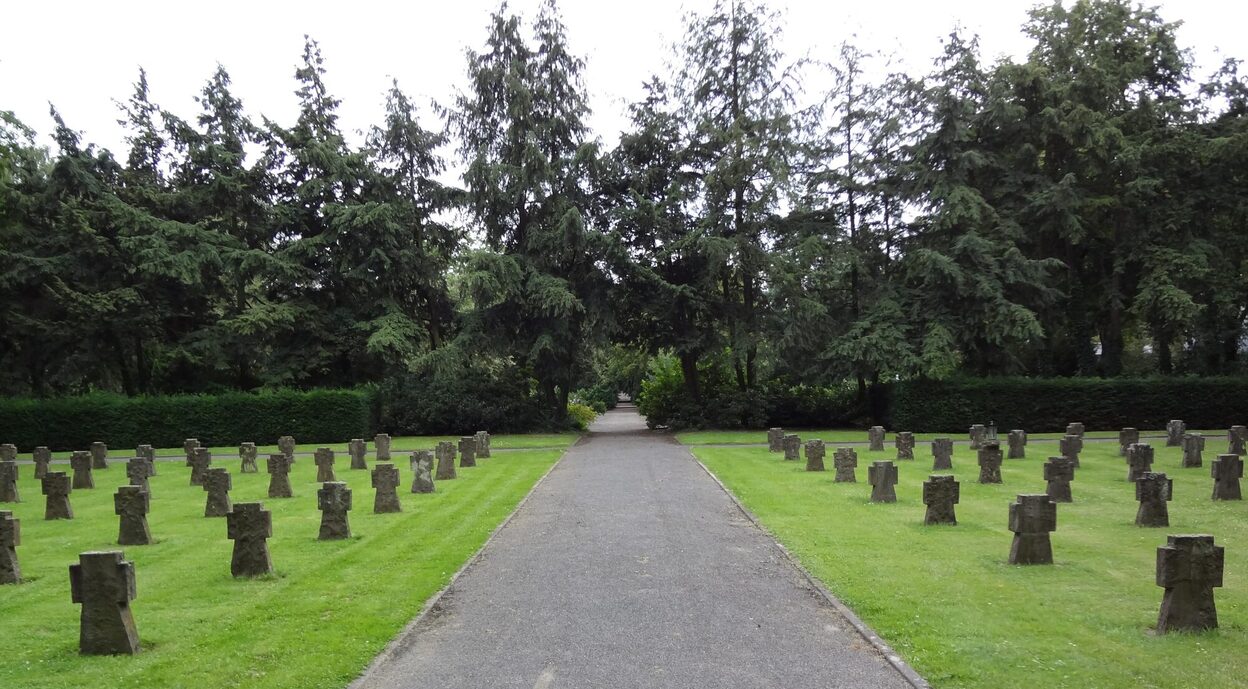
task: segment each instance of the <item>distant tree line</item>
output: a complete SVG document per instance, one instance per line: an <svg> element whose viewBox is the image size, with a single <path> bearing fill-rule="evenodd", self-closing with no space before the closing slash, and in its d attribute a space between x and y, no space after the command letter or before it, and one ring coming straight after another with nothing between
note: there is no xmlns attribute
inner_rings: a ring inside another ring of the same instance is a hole
<svg viewBox="0 0 1248 689"><path fill-rule="evenodd" d="M0 119L0 393L42 396L109 390L131 393L351 385L401 376L494 375L529 381L526 393L551 417L561 417L571 394L649 353L673 357L689 400L701 400L711 385L746 392L773 381L856 386L861 396L873 382L970 373L1051 376L1240 372L1248 298L1248 84L1235 59L1198 81L1191 57L1156 11L1122 0L1085 1L1036 7L1022 29L1034 44L1025 61L983 62L975 38L955 30L929 74L889 72L886 57L847 43L830 65L794 60L779 50L780 19L761 2L721 0L707 13L689 15L667 71L651 78L616 146L589 131L583 61L572 52L554 0L526 24L503 4L491 18L484 45L467 54L467 82L454 101L423 116L397 83L386 95L384 115L356 147L344 139L319 46L308 39L296 77L300 116L288 125L249 115L220 67L199 92L200 111L187 118L153 104L144 72L119 110L129 149L123 158L84 142L56 111L51 151L8 112ZM449 160L463 170L460 185L443 185ZM818 70L829 92L802 90Z"/></svg>

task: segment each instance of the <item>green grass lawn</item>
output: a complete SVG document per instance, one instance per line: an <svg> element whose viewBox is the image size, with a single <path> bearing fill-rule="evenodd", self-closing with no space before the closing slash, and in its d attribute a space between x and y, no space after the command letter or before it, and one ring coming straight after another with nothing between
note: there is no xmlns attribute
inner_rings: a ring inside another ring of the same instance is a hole
<svg viewBox="0 0 1248 689"><path fill-rule="evenodd" d="M21 467L21 503L0 505L21 519L22 542L17 551L26 583L0 589L0 687L29 689L77 687L175 687L336 688L345 687L471 556L561 454L560 450L520 450L481 460L476 468L460 469L458 480L438 482L435 494L413 495L406 457L400 461L402 514L374 515L369 471L350 471L345 453L336 461L337 477L353 487L352 539L333 542L318 542L316 465L302 456L292 469L293 499L267 499L268 473L239 474L237 455L215 457L214 466L228 466L233 476L233 501L261 501L273 515L273 536L269 542L276 575L254 580L234 580L229 571L232 542L226 538L226 519L202 517L206 493L189 485L189 469L176 462L161 462L152 483L150 526L156 544L140 547L116 547L118 519L113 513L114 488L126 482L122 464L95 473L97 489L73 491L74 521L43 521L44 501L30 466ZM121 549L135 564L138 596L132 603L143 651L134 657L80 657L77 652L79 606L71 602L67 567L84 551Z"/></svg>
<svg viewBox="0 0 1248 689"><path fill-rule="evenodd" d="M676 437L679 442L686 445L767 444L766 430L710 430L677 433ZM786 432L798 434L802 439L821 439L830 444L848 442L867 442L867 432L862 429L786 429ZM940 437L949 437L957 441L969 440L966 433L915 433L916 440L925 441ZM1219 430L1193 431L1207 436L1207 448L1217 444L1216 439L1226 439L1227 429ZM1085 438L1118 438L1118 431L1087 431ZM1029 439L1060 439L1064 433L1031 433ZM1165 430L1141 430L1141 436L1154 435L1164 437ZM1008 429L999 429L999 438L1004 446ZM895 436L895 432L887 432L886 443L890 448ZM1165 443L1153 440L1153 445L1160 445Z"/></svg>
<svg viewBox="0 0 1248 689"><path fill-rule="evenodd" d="M898 504L870 504L866 467L874 460L894 458L893 452L859 452L858 484L834 483L829 450L826 473L805 473L804 462L785 462L764 448L693 448L694 452L828 588L852 608L938 689L1026 687L1205 689L1248 686L1248 502L1212 502L1209 464L1226 446L1212 441L1203 468L1180 469L1180 451L1156 442L1156 469L1173 477L1176 497L1170 504L1171 528L1147 529L1133 526L1136 505L1132 484L1125 482L1126 467L1114 444L1088 444L1072 487L1075 503L1058 505L1058 530L1052 535L1054 566L1012 566L1006 563L1012 535L1007 529L1008 506L1019 493L1045 492L1041 466L1050 446L1032 447L1029 459L1005 460L1002 485L980 485L973 453L965 446L955 448L954 469L962 488L956 526L924 527L921 483L930 473L931 459L926 447L917 448L915 461L899 462ZM1168 534L1211 533L1226 552L1224 588L1215 590L1221 628L1211 633L1156 636L1152 633L1163 591L1155 585L1155 553Z"/></svg>

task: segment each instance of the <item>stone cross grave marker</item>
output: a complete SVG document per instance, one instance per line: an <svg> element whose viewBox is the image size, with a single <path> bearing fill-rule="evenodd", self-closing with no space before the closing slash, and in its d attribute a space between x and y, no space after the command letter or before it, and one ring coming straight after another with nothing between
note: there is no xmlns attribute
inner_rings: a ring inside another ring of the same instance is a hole
<svg viewBox="0 0 1248 689"><path fill-rule="evenodd" d="M379 514L401 512L401 506L397 492L397 488L400 483L399 469L392 463L378 463L371 473L371 483L375 490L374 513Z"/></svg>
<svg viewBox="0 0 1248 689"><path fill-rule="evenodd" d="M835 471L834 482L848 482L852 483L856 482L856 468L858 464L858 459L855 449L848 447L840 447L835 450L833 460Z"/></svg>
<svg viewBox="0 0 1248 689"><path fill-rule="evenodd" d="M825 446L823 441L818 439L813 439L805 442L806 471L824 471Z"/></svg>
<svg viewBox="0 0 1248 689"><path fill-rule="evenodd" d="M1135 521L1136 525L1144 527L1169 527L1167 503L1171 500L1173 491L1172 482L1165 473L1145 472L1139 475L1135 483L1136 493L1136 498L1139 504Z"/></svg>
<svg viewBox="0 0 1248 689"><path fill-rule="evenodd" d="M1085 435L1085 425L1081 422L1072 422L1067 425L1066 432L1067 435L1075 435L1082 439Z"/></svg>
<svg viewBox="0 0 1248 689"><path fill-rule="evenodd" d="M19 468L16 462L11 460L0 461L0 503L15 503L20 502L20 497L18 488Z"/></svg>
<svg viewBox="0 0 1248 689"><path fill-rule="evenodd" d="M185 457L185 465L189 467L193 465L194 450L200 446L199 440L194 438L188 438L184 440L183 446Z"/></svg>
<svg viewBox="0 0 1248 689"><path fill-rule="evenodd" d="M127 479L130 485L140 488L143 492L150 492L149 474L146 459L138 456L127 461L126 469Z"/></svg>
<svg viewBox="0 0 1248 689"><path fill-rule="evenodd" d="M291 458L280 452L275 454L271 454L266 461L266 468L271 477L268 488L268 498L292 498L293 494L289 477Z"/></svg>
<svg viewBox="0 0 1248 689"><path fill-rule="evenodd" d="M797 461L800 457L800 453L801 441L799 436L795 434L786 434L782 440L784 456L784 460L791 461Z"/></svg>
<svg viewBox="0 0 1248 689"><path fill-rule="evenodd" d="M149 444L139 444L136 449L136 457L143 459L148 472L148 477L157 475L156 457L154 448Z"/></svg>
<svg viewBox="0 0 1248 689"><path fill-rule="evenodd" d="M933 470L952 470L952 465L953 443L952 439L945 437L933 439L931 446L931 450L933 457Z"/></svg>
<svg viewBox="0 0 1248 689"><path fill-rule="evenodd" d="M52 457L49 447L45 446L39 446L34 449L32 456L34 463L34 478L38 480L42 479L48 472Z"/></svg>
<svg viewBox="0 0 1248 689"><path fill-rule="evenodd" d="M872 487L871 502L888 503L896 502L895 486L898 481L898 469L892 461L882 460L884 461L874 461L868 468L868 482Z"/></svg>
<svg viewBox="0 0 1248 689"><path fill-rule="evenodd" d="M17 446L11 443L0 444L0 461L16 461L17 455Z"/></svg>
<svg viewBox="0 0 1248 689"><path fill-rule="evenodd" d="M955 505L959 502L960 494L960 487L956 477L949 475L931 475L923 485L923 501L926 506L925 525L944 524L956 525Z"/></svg>
<svg viewBox="0 0 1248 689"><path fill-rule="evenodd" d="M107 445L103 442L98 441L91 443L90 452L92 459L93 469L100 469L104 470L108 469L108 450Z"/></svg>
<svg viewBox="0 0 1248 689"><path fill-rule="evenodd" d="M411 489L411 493L433 493L435 488L433 477L433 460L432 453L427 450L412 452L410 459L410 466L413 473L413 483Z"/></svg>
<svg viewBox="0 0 1248 689"><path fill-rule="evenodd" d="M240 467L240 473L258 473L257 459L258 455L258 449L255 443L250 441L241 443L239 447Z"/></svg>
<svg viewBox="0 0 1248 689"><path fill-rule="evenodd" d="M1182 467L1187 468L1202 466L1203 462L1202 455L1205 445L1205 437L1199 434L1188 433L1183 436L1182 443L1183 456Z"/></svg>
<svg viewBox="0 0 1248 689"><path fill-rule="evenodd" d="M1126 457L1129 445L1138 444L1140 440L1140 431L1136 428L1127 427L1120 430L1119 437L1119 455Z"/></svg>
<svg viewBox="0 0 1248 689"><path fill-rule="evenodd" d="M1228 454L1246 455L1246 441L1248 441L1248 427L1241 425L1233 425L1228 432Z"/></svg>
<svg viewBox="0 0 1248 689"><path fill-rule="evenodd" d="M1243 473L1244 461L1237 454L1219 455L1212 463L1211 472L1214 482L1212 500L1242 500L1240 483Z"/></svg>
<svg viewBox="0 0 1248 689"><path fill-rule="evenodd" d="M1177 447L1181 446L1182 438L1186 431L1186 425L1184 421L1180 420L1170 420L1167 424L1166 428L1167 438L1166 446L1171 447Z"/></svg>
<svg viewBox="0 0 1248 689"><path fill-rule="evenodd" d="M375 434L374 441L374 448L377 462L388 462L391 458L391 436L383 433Z"/></svg>
<svg viewBox="0 0 1248 689"><path fill-rule="evenodd" d="M1075 477L1074 464L1068 457L1049 457L1044 466L1044 478L1047 483L1046 493L1053 502L1073 502L1070 483Z"/></svg>
<svg viewBox="0 0 1248 689"><path fill-rule="evenodd" d="M905 431L899 432L895 435L895 445L898 460L914 460L914 455L915 439L912 432Z"/></svg>
<svg viewBox="0 0 1248 689"><path fill-rule="evenodd" d="M92 459L89 452L85 451L74 451L71 455L70 463L73 474L73 489L94 489L93 466Z"/></svg>
<svg viewBox="0 0 1248 689"><path fill-rule="evenodd" d="M437 470L436 479L440 481L445 480L451 480L457 478L455 466L455 447L450 441L440 441L435 448L435 453L437 460Z"/></svg>
<svg viewBox="0 0 1248 689"><path fill-rule="evenodd" d="M202 486L206 475L211 466L212 458L209 448L199 447L192 450L192 459L190 481L190 485L197 486Z"/></svg>
<svg viewBox="0 0 1248 689"><path fill-rule="evenodd" d="M279 451L290 459L292 466L295 462L295 452L297 444L293 436L286 435L279 437L278 442L277 441Z"/></svg>
<svg viewBox="0 0 1248 689"><path fill-rule="evenodd" d="M783 428L773 427L768 429L767 436L769 453L779 453L783 451L782 438L783 440L784 432Z"/></svg>
<svg viewBox="0 0 1248 689"><path fill-rule="evenodd" d="M868 451L884 451L885 434L885 430L883 426L872 426L868 431L868 436L869 446Z"/></svg>
<svg viewBox="0 0 1248 689"><path fill-rule="evenodd" d="M462 436L458 442L458 449L460 457L460 467L476 467L475 444L475 439L471 436Z"/></svg>
<svg viewBox="0 0 1248 689"><path fill-rule="evenodd" d="M114 496L114 511L119 517L119 533L117 543L124 546L150 545L152 539L147 518L150 507L150 495L136 485L119 486Z"/></svg>
<svg viewBox="0 0 1248 689"><path fill-rule="evenodd" d="M1169 535L1165 546L1158 547L1156 565L1156 584L1165 588L1157 625L1158 634L1178 630L1196 632L1217 628L1218 624L1213 588L1223 586L1224 547L1215 545L1212 535Z"/></svg>
<svg viewBox="0 0 1248 689"><path fill-rule="evenodd" d="M227 537L234 542L231 560L231 574L235 577L252 577L271 573L273 568L266 540L272 536L272 522L271 513L263 508L260 502L237 503L227 516Z"/></svg>
<svg viewBox="0 0 1248 689"><path fill-rule="evenodd" d="M491 439L490 434L486 431L479 431L474 434L476 456L479 458L491 458Z"/></svg>
<svg viewBox="0 0 1248 689"><path fill-rule="evenodd" d="M1007 459L1020 459L1025 458L1025 450L1027 442L1026 430L1016 429L1010 431L1007 437L1008 450Z"/></svg>
<svg viewBox="0 0 1248 689"><path fill-rule="evenodd" d="M969 429L968 434L970 441L970 449L975 450L979 450L986 437L986 427L982 424L973 424Z"/></svg>
<svg viewBox="0 0 1248 689"><path fill-rule="evenodd" d="M367 446L366 442L362 439L351 439L348 444L348 451L350 458L350 470L367 470L366 456Z"/></svg>
<svg viewBox="0 0 1248 689"><path fill-rule="evenodd" d="M1061 455L1070 459L1077 469L1080 465L1080 455L1083 448L1083 440L1081 436L1068 433L1059 440L1059 451Z"/></svg>
<svg viewBox="0 0 1248 689"><path fill-rule="evenodd" d="M1057 504L1051 500L1047 494L1022 494L1017 496L1017 501L1009 506L1009 530L1014 533L1008 563L1018 565L1043 564L1053 564L1050 533L1056 529Z"/></svg>
<svg viewBox="0 0 1248 689"><path fill-rule="evenodd" d="M69 499L69 495L71 491L71 480L65 472L48 472L41 481L41 492L46 496L45 513L45 520L66 519L73 519L73 514Z"/></svg>
<svg viewBox="0 0 1248 689"><path fill-rule="evenodd" d="M0 511L0 585L15 584L21 583L21 572L15 548L20 545L20 520L13 517L12 511Z"/></svg>
<svg viewBox="0 0 1248 689"><path fill-rule="evenodd" d="M329 448L318 448L315 452L315 457L314 461L317 467L317 476L316 481L322 483L335 481L336 479L334 468L335 459L333 450Z"/></svg>
<svg viewBox="0 0 1248 689"><path fill-rule="evenodd" d="M323 484L318 493L318 507L322 513L322 517L318 540L334 540L350 538L351 534L347 513L352 509L352 492L345 482L328 482Z"/></svg>
<svg viewBox="0 0 1248 689"><path fill-rule="evenodd" d="M1000 444L996 442L986 441L981 446L977 453L977 459L980 470L978 482L982 484L1002 483L1001 469L1002 455Z"/></svg>
<svg viewBox="0 0 1248 689"><path fill-rule="evenodd" d="M136 595L134 564L123 559L123 553L119 551L99 552L87 552L79 554L79 563L69 566L72 602L81 604L79 652L84 655L136 654L139 650L139 640L129 603Z"/></svg>
<svg viewBox="0 0 1248 689"><path fill-rule="evenodd" d="M233 509L229 492L232 487L232 479L227 469L223 467L210 468L204 475L203 489L207 492L204 517L224 517Z"/></svg>
<svg viewBox="0 0 1248 689"><path fill-rule="evenodd" d="M1128 466L1127 481L1134 482L1141 474L1151 471L1155 455L1154 449L1150 445L1138 443L1133 443L1127 447L1126 459Z"/></svg>

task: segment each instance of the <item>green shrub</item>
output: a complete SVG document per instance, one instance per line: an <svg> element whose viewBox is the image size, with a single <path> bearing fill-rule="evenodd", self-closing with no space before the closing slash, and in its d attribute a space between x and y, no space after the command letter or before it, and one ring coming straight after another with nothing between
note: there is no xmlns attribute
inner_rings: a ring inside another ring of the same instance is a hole
<svg viewBox="0 0 1248 689"><path fill-rule="evenodd" d="M943 381L906 381L889 385L887 423L890 428L921 432L964 432L971 424L995 421L1001 429L1020 428L1037 432L1062 431L1068 422L1078 421L1093 429L1140 428L1163 428L1169 419L1183 419L1190 428L1221 429L1248 421L1248 378L1223 378L1169 377L1159 378L1115 379L1069 378L1046 379L1012 378L958 379Z"/></svg>
<svg viewBox="0 0 1248 689"><path fill-rule="evenodd" d="M589 406L585 404L576 402L570 402L567 407L567 411L568 419L576 430L586 430L591 423L596 419L599 413Z"/></svg>
<svg viewBox="0 0 1248 689"><path fill-rule="evenodd" d="M179 395L130 398L109 394L53 399L0 399L0 437L26 451L43 444L57 451L85 449L94 441L102 441L124 451L143 443L159 447L177 447L188 437L196 437L205 445L231 445L245 441L270 444L283 435L292 435L301 443L339 442L356 437L369 437L372 427L372 392L367 390L279 390L256 393L235 392L216 395Z"/></svg>
<svg viewBox="0 0 1248 689"><path fill-rule="evenodd" d="M413 374L392 378L382 385L378 397L380 430L396 435L463 435L482 430L498 433L526 432L538 429L557 427L564 419L543 419L537 404L531 395L529 380L512 368L494 371L481 366L449 372Z"/></svg>

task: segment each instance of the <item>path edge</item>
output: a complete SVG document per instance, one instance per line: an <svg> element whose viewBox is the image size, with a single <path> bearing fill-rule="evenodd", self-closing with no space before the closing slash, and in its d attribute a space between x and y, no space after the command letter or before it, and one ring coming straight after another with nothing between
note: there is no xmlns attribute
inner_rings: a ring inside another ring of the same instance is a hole
<svg viewBox="0 0 1248 689"><path fill-rule="evenodd" d="M571 448L580 442L579 438L572 446L568 446L555 462L535 483L506 518L495 528L481 546L451 577L445 586L427 600L418 614L409 621L347 686L346 689L357 689L372 676L380 664L393 659L396 651L418 632L418 628L431 611L466 572L480 560L484 552L493 542L502 530L507 527L554 470L561 465Z"/></svg>
<svg viewBox="0 0 1248 689"><path fill-rule="evenodd" d="M766 535L791 566L795 568L815 591L843 617L847 620L862 638L872 645L909 684L916 689L932 689L931 685L915 670L901 658L899 654L805 568L786 546L782 544L779 540L704 463L689 451L690 456L730 499L741 513L757 528Z"/></svg>

